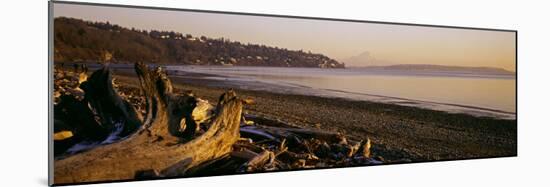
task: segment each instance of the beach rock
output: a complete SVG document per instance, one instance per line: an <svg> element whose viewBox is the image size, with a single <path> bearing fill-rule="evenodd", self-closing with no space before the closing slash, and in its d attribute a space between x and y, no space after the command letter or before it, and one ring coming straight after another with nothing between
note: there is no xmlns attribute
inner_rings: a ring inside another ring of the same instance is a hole
<svg viewBox="0 0 550 187"><path fill-rule="evenodd" d="M322 128L321 127L321 124L320 123L316 123L315 125L314 123L314 127L318 129Z"/></svg>
<svg viewBox="0 0 550 187"><path fill-rule="evenodd" d="M321 158L325 158L328 157L331 152L331 148L326 142L322 142L324 143L320 144L315 152L315 155Z"/></svg>
<svg viewBox="0 0 550 187"><path fill-rule="evenodd" d="M316 164L315 167L320 168L324 168L330 166L326 163L324 162L320 162Z"/></svg>

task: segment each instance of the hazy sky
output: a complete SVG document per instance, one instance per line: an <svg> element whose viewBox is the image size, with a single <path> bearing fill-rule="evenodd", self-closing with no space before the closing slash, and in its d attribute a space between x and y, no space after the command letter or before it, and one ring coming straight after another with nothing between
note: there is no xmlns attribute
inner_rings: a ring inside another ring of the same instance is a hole
<svg viewBox="0 0 550 187"><path fill-rule="evenodd" d="M298 19L237 15L174 11L80 5L54 4L54 17L64 16L93 21L107 21L124 27L142 29L171 30L195 36L205 36L215 38L223 37L235 41L281 47L296 50L301 49L323 54L343 62L349 58L367 52L377 60L400 64L430 64L464 66L480 66L497 67L515 71L515 33L511 32L489 31L458 29L382 24L343 22L319 20Z"/></svg>

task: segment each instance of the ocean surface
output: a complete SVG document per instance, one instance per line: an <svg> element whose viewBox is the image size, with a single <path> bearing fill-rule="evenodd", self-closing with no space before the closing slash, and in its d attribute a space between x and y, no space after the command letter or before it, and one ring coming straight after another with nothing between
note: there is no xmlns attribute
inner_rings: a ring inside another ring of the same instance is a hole
<svg viewBox="0 0 550 187"><path fill-rule="evenodd" d="M309 68L250 67L212 66L165 66L171 76L178 76L185 78L209 80L205 82L211 86L232 87L243 89L268 91L272 92L346 98L356 100L364 100L425 108L455 113L465 113L478 116L486 116L507 119L516 119L516 80L514 75L496 75L462 72L448 72L420 70L377 70L361 68L331 69Z"/></svg>

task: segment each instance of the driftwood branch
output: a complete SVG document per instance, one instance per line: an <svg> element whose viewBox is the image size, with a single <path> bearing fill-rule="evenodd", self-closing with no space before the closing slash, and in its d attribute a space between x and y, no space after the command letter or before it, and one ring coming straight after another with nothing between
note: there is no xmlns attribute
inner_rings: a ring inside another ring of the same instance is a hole
<svg viewBox="0 0 550 187"><path fill-rule="evenodd" d="M113 82L112 73L107 66L96 71L84 82L80 86L85 94L85 101L89 103L93 111L98 117L102 126L111 129L115 127L115 123L123 123L123 129L120 135L124 136L134 132L141 124L141 116L139 115L131 104L121 98L113 86Z"/></svg>
<svg viewBox="0 0 550 187"><path fill-rule="evenodd" d="M252 172L257 170L261 168L265 165L271 163L273 163L275 159L275 156L273 152L266 150L264 150L264 151L257 155L253 157L245 163L242 166L239 170L239 172Z"/></svg>
<svg viewBox="0 0 550 187"><path fill-rule="evenodd" d="M188 139L193 138L194 134L199 130L198 126L193 119L192 114L197 102L196 98L189 94L177 94L173 93L173 88L171 82L161 68L158 68L153 71L149 70L145 64L141 63L136 63L135 68L137 74L139 78L142 89L146 98L146 107L147 115L145 118L143 128L140 134L145 131L150 135L154 136L158 139L169 139L178 141L182 138ZM155 123L160 123L163 125L155 125Z"/></svg>
<svg viewBox="0 0 550 187"><path fill-rule="evenodd" d="M88 79L86 73L70 73L74 76L68 76L66 72L58 72L55 83L57 96L56 95L57 102L54 107L54 126L56 138L54 142L56 156L61 155L78 142L100 142L105 141L109 142L114 140L107 140L110 134L116 133L114 137L123 137L133 133L138 129L141 124L141 116L128 101L124 100L113 85L113 80L111 72L108 67L104 67L94 72ZM64 131L66 134L59 134Z"/></svg>
<svg viewBox="0 0 550 187"><path fill-rule="evenodd" d="M183 176L189 169L210 161L223 157L231 152L233 144L240 138L239 129L243 104L241 99L237 98L236 94L231 91L224 93L219 100L207 131L199 136L194 136L197 128L192 116L192 112L196 104L196 99L190 94L181 95L173 93L170 81L160 69L152 71L143 64L136 64L136 72L140 80L141 86L147 101L146 113L140 131L117 143L106 145L69 157L54 162L54 180L56 184L97 181L122 180L138 177ZM103 84L113 84L107 81Z"/></svg>

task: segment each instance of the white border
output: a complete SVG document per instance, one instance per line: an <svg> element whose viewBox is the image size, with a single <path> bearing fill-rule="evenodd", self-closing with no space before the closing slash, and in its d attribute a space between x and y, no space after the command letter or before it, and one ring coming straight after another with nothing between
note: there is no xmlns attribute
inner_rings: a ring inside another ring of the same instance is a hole
<svg viewBox="0 0 550 187"><path fill-rule="evenodd" d="M550 133L548 111L550 93L548 86L550 63L548 51L550 29L547 23L550 16L544 1L524 1L510 2L493 0L483 1L466 0L454 1L421 0L415 1L349 1L345 0L331 1L281 0L248 1L238 0L225 1L203 0L187 0L183 1L163 0L152 1L138 0L89 0L89 2L197 9L274 14L412 23L490 28L511 29L518 30L518 91L518 126L519 130L518 151L519 157L400 165L277 173L231 176L167 180L97 185L98 186L236 186L369 186L517 186L529 185L550 186L547 179L548 161L550 154L548 150L548 133ZM0 69L0 84L3 88L0 94L0 113L2 125L0 166L1 186L45 186L47 182L47 155L46 136L48 119L47 104L48 87L46 81L48 76L47 55L47 0L13 1L5 2L0 11L3 26L1 30L2 61L4 65Z"/></svg>

